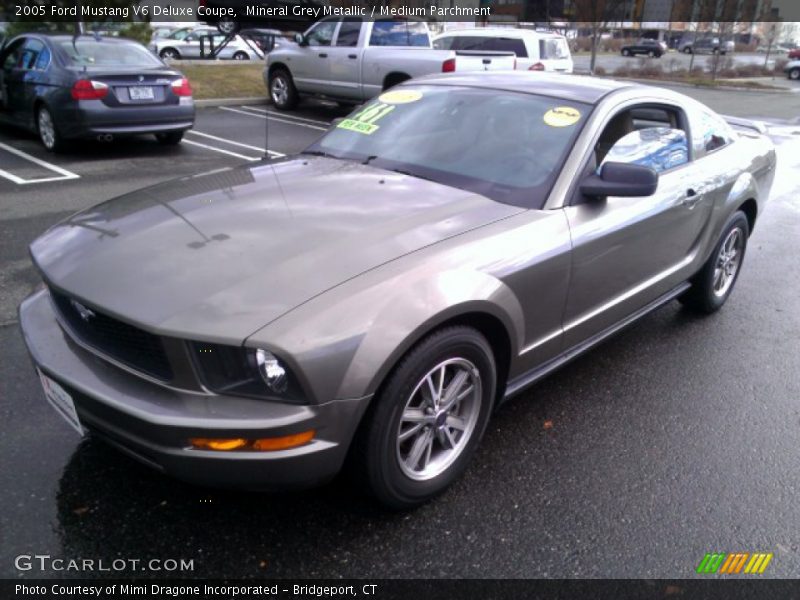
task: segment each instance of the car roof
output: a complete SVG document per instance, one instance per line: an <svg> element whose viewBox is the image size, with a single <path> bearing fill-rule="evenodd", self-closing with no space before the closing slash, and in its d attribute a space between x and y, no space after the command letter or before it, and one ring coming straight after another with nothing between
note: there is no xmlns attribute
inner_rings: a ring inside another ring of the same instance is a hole
<svg viewBox="0 0 800 600"><path fill-rule="evenodd" d="M483 28L454 29L446 31L435 37L455 36L462 35L472 36L501 37L515 37L519 38L527 36L545 38L563 38L564 36L554 32L515 28L499 27L487 27Z"/></svg>
<svg viewBox="0 0 800 600"><path fill-rule="evenodd" d="M417 78L404 85L423 84L460 86L528 93L585 103L595 104L607 95L619 89L636 87L644 89L651 89L650 87L632 82L624 82L605 78L557 73L552 74L526 71L495 71L457 74L438 74Z"/></svg>
<svg viewBox="0 0 800 600"><path fill-rule="evenodd" d="M124 38L105 36L96 36L90 33L86 33L77 37L76 41L98 41L106 43L127 44L139 44L134 40ZM72 41L75 36L66 34L57 34L37 32L21 33L18 37L29 37L36 36L45 38L54 41Z"/></svg>

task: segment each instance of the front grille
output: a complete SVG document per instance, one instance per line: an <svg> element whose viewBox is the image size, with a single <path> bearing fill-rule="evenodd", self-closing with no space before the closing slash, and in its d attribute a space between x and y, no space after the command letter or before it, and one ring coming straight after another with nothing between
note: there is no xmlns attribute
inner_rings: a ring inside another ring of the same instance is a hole
<svg viewBox="0 0 800 600"><path fill-rule="evenodd" d="M174 376L160 337L106 315L94 309L90 309L51 288L50 292L59 313L73 334L84 344L130 367L162 380L169 381Z"/></svg>

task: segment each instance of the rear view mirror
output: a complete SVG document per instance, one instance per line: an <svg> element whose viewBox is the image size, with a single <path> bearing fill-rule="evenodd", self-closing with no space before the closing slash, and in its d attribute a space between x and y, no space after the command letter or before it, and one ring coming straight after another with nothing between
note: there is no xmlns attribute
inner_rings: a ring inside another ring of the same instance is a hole
<svg viewBox="0 0 800 600"><path fill-rule="evenodd" d="M580 190L584 196L593 197L607 197L611 196L624 197L642 197L654 194L658 185L658 173L652 168L644 165L616 162L605 162L601 168L599 175L594 174L587 177L581 185Z"/></svg>
<svg viewBox="0 0 800 600"><path fill-rule="evenodd" d="M301 33L295 33L294 38L294 40L298 45L303 46L307 45L307 41L303 34Z"/></svg>

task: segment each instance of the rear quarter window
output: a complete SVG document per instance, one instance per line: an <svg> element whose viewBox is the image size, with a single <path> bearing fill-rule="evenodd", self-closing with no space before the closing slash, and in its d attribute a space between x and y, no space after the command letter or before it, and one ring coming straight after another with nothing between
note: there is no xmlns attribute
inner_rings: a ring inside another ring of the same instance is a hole
<svg viewBox="0 0 800 600"><path fill-rule="evenodd" d="M379 20L374 23L369 42L369 46L407 46L430 47L430 40L427 27L424 22L411 21Z"/></svg>

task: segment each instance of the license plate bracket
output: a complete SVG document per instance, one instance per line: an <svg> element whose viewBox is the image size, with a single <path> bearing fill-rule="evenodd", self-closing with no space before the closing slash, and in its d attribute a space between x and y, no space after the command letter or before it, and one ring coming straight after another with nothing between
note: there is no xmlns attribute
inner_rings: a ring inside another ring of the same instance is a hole
<svg viewBox="0 0 800 600"><path fill-rule="evenodd" d="M85 432L81 424L71 395L58 383L37 369L37 370L47 401L65 421L83 437Z"/></svg>

